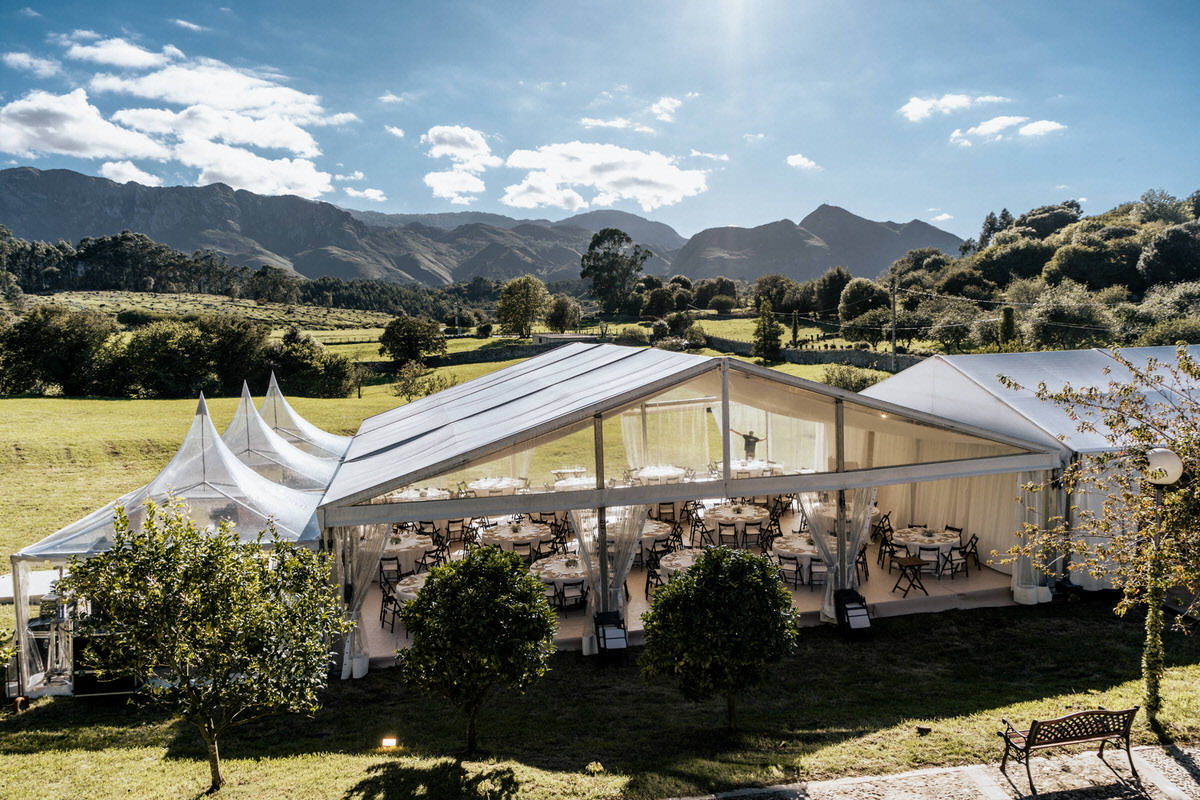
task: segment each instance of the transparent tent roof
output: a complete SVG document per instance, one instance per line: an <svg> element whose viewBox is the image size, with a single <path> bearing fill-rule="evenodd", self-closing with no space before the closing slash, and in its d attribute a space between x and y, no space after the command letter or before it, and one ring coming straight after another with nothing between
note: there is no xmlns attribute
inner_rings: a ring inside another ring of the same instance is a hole
<svg viewBox="0 0 1200 800"><path fill-rule="evenodd" d="M247 385L244 382L242 396L233 419L221 438L238 459L262 476L274 482L301 491L322 493L328 486L340 459L333 457L324 457L305 452L287 441L267 425L255 407Z"/></svg>
<svg viewBox="0 0 1200 800"><path fill-rule="evenodd" d="M351 437L333 434L316 427L295 412L285 398L280 389L274 373L272 373L267 394L261 407L261 415L269 427L281 436L284 440L309 453L323 457L341 458L351 442Z"/></svg>
<svg viewBox="0 0 1200 800"><path fill-rule="evenodd" d="M102 552L112 544L115 505L124 506L132 525L137 526L144 520L146 499L160 504L173 495L186 502L192 519L199 525L207 527L228 520L243 541L252 541L273 522L280 539L295 542L315 541L319 534L314 515L320 495L302 492L271 482L240 461L221 439L211 421L202 395L193 422L177 453L159 475L149 483L20 551L13 558L20 560L60 559Z"/></svg>

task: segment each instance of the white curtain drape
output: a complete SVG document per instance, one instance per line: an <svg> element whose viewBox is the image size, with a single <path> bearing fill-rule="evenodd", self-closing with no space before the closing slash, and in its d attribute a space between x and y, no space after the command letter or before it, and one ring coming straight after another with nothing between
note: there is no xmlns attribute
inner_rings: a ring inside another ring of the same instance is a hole
<svg viewBox="0 0 1200 800"><path fill-rule="evenodd" d="M837 491L799 492L801 506L809 522L810 533L820 555L828 570L824 595L821 608L821 616L826 619L833 619L832 593L833 589L833 577L837 569L837 513L838 495Z"/></svg>
<svg viewBox="0 0 1200 800"><path fill-rule="evenodd" d="M361 610L366 597L375 579L376 571L391 530L391 524L375 524L336 528L336 539L340 541L340 558L336 559L340 564L343 586L350 587L346 603L346 615L355 626L346 639L341 678L351 678L353 658L367 654L365 636L362 630ZM339 546L335 543L335 555Z"/></svg>
<svg viewBox="0 0 1200 800"><path fill-rule="evenodd" d="M601 552L597 521L598 517L596 509L577 509L570 512L571 521L588 578L589 594L589 613L593 614L602 608L604 593L608 594L610 609L617 610L623 615L626 601L623 588L637 551L647 510L645 505L607 507L605 515L605 535L607 547L605 552ZM608 586L601 586L601 559L605 559L608 581Z"/></svg>
<svg viewBox="0 0 1200 800"><path fill-rule="evenodd" d="M1028 557L1021 556L1016 559L1013 567L1011 585L1014 599L1017 603L1029 605L1050 601L1050 594L1045 574L1036 568ZM1047 473L1028 472L1020 474L1022 521L1038 525L1045 525L1051 512L1050 500L1047 495L1049 490L1029 491L1024 487L1028 484L1040 484L1046 479Z"/></svg>
<svg viewBox="0 0 1200 800"><path fill-rule="evenodd" d="M859 549L869 538L871 513L876 497L876 488L868 487L842 491L800 492L799 497L804 512L808 518L813 540L823 560L829 568L821 610L821 617L828 621L836 619L832 593L841 588L856 588L858 584L855 560ZM844 513L845 527L838 531L838 512L839 494L844 497L845 507Z"/></svg>
<svg viewBox="0 0 1200 800"><path fill-rule="evenodd" d="M793 474L805 470L823 471L828 453L832 452L835 433L832 425L775 412L732 400L729 406L730 428L745 434L753 432L756 437L767 439L756 448L756 457L780 464L784 472ZM732 459L742 459L745 455L744 440L740 437L731 433L730 452ZM721 424L722 414L720 404L713 404L712 416L719 430Z"/></svg>
<svg viewBox="0 0 1200 800"><path fill-rule="evenodd" d="M1084 523L1091 518L1107 518L1114 526L1113 534L1122 533L1125 528L1123 521L1127 518L1121 513L1112 513L1113 509L1106 516L1104 506L1108 498L1108 492L1102 485L1091 484L1077 488L1072 497L1073 507L1070 513L1070 522L1073 530L1081 530ZM1069 578L1072 583L1086 590L1101 590L1114 588L1110 577L1093 575L1086 567L1078 567L1070 571ZM1083 539L1092 551L1102 547L1108 543L1107 537L1087 535L1081 532L1073 535ZM1115 474L1110 470L1098 476L1103 485L1115 481ZM1080 563L1083 559L1078 555L1072 555L1072 563ZM1093 457L1084 455L1085 461Z"/></svg>
<svg viewBox="0 0 1200 800"><path fill-rule="evenodd" d="M698 468L710 462L708 409L712 402L698 400L676 402L664 401L664 405L656 405L656 401L650 401L623 412L620 416L621 433L628 467L633 470L650 465L669 465Z"/></svg>
<svg viewBox="0 0 1200 800"><path fill-rule="evenodd" d="M18 658L21 683L25 690L32 684L32 679L44 673L45 665L35 641L29 630L29 605L30 567L27 561L14 561L13 584L17 639L19 648Z"/></svg>

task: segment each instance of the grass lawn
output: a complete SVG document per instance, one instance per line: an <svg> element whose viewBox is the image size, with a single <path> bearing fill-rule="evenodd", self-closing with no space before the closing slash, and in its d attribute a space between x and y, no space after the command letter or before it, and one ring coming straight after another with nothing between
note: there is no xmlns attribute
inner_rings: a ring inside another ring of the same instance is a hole
<svg viewBox="0 0 1200 800"><path fill-rule="evenodd" d="M489 700L478 722L482 753L460 762L463 720L450 706L405 687L397 670L378 671L359 681L335 682L316 718L282 717L243 729L221 742L229 787L219 796L243 798L570 797L655 797L689 795L738 787L998 760L1000 716L1025 722L1100 705L1119 709L1139 702L1140 619L1117 619L1106 598L1054 607L988 609L880 620L873 639L847 644L830 628L805 629L798 654L775 667L767 684L747 691L738 699L742 730L734 735L724 733L724 701L687 704L669 683L644 684L632 663L603 665L572 652L555 655L551 672L524 697L501 691ZM107 700L59 698L38 700L29 712L0 721L0 783L10 795L55 798L192 798L208 784L202 745L190 727ZM1167 635L1168 678L1164 685L1166 732L1178 742L1200 739L1200 640L1172 633ZM398 735L400 748L386 753L375 749L382 735ZM1139 743L1156 741L1139 714L1136 731ZM917 734L918 723L933 728L928 737Z"/></svg>

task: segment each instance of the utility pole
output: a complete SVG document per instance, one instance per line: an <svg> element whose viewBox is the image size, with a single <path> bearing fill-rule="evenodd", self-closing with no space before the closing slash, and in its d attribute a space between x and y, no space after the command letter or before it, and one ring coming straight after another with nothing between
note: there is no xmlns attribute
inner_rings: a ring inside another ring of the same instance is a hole
<svg viewBox="0 0 1200 800"><path fill-rule="evenodd" d="M893 374L897 372L896 361L896 280L893 276L890 286L891 306L891 352L890 367Z"/></svg>

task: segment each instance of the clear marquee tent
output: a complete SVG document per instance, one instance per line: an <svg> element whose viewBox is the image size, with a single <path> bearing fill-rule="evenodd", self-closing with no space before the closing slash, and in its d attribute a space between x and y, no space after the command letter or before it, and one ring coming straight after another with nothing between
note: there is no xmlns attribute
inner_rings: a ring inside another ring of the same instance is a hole
<svg viewBox="0 0 1200 800"><path fill-rule="evenodd" d="M282 393L273 372L270 377L269 387L261 408L261 415L268 426L285 440L303 451L320 457L341 459L351 441L351 437L336 435L318 428L310 423L294 411Z"/></svg>
<svg viewBox="0 0 1200 800"><path fill-rule="evenodd" d="M587 510L573 516L595 595L606 607L621 606L621 584L633 553L625 540L636 536L645 506L663 501L798 493L831 565L831 588L853 584L853 559L868 528L870 500L887 487L998 475L1015 487L1016 476L1061 468L1060 448L811 382L727 357L708 357L603 344L575 343L364 420L317 511L326 546L335 552L344 583L352 589L351 612L358 613L392 523L552 510ZM1010 490L1004 511L1011 522L1018 504Z"/></svg>
<svg viewBox="0 0 1200 800"><path fill-rule="evenodd" d="M221 438L238 459L262 476L276 483L301 491L323 493L328 486L339 462L339 458L320 456L307 452L288 442L267 424L255 407L247 386L244 382L242 396L232 421Z"/></svg>
<svg viewBox="0 0 1200 800"><path fill-rule="evenodd" d="M1101 424L1096 431L1079 432L1076 422L1056 404L1039 400L1033 392L1041 383L1054 392L1066 386L1105 388L1110 382L1129 383L1130 371L1107 349L1013 353L932 357L862 391L863 396L887 400L911 408L1056 449L1064 463L1110 449ZM912 509L929 516L928 522L937 527L953 518L966 521L972 530L980 532L982 543L1002 543L1015 527L1008 515L993 516L995 503L979 499L1011 496L1020 489L1004 475L953 479L880 490L880 500L903 516ZM1078 518L1080 510L1099 511L1102 498L1085 493L1068 499L1061 491L1044 502L1048 509L1032 504L1040 515L1066 514L1070 522ZM1140 369L1152 358L1161 363L1175 363L1176 347L1146 347L1123 349L1119 355ZM1072 571L1069 579L1085 588L1103 588L1107 583L1081 571ZM1023 388L1018 390L1003 386L999 376L1010 378ZM1200 344L1187 348L1192 358L1200 358ZM1021 480L1040 480L1042 476L1032 473ZM1170 396L1149 398L1153 401L1170 402ZM1191 386L1178 389L1190 393Z"/></svg>
<svg viewBox="0 0 1200 800"><path fill-rule="evenodd" d="M36 686L47 670L69 666L69 648L56 641L36 641L28 626L30 565L45 562L64 567L75 556L85 557L107 550L112 544L115 506L122 505L134 527L144 522L146 500L162 503L172 495L186 503L193 520L202 525L214 525L228 520L243 541L253 541L272 523L281 539L316 546L320 536L314 513L321 494L301 491L272 482L241 461L216 432L209 415L206 402L202 395L193 421L179 450L159 475L150 482L13 555L14 595L21 656L20 663L22 686Z"/></svg>

